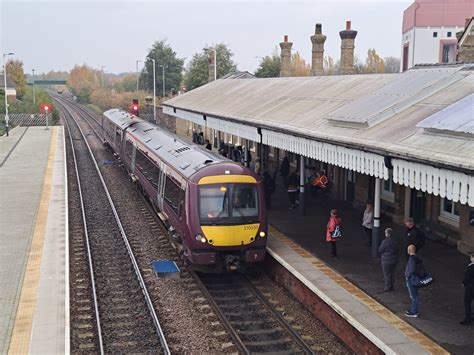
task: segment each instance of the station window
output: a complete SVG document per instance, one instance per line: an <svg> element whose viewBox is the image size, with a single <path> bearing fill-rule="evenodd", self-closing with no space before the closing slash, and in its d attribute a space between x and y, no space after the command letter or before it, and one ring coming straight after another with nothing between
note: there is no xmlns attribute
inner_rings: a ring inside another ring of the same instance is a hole
<svg viewBox="0 0 474 355"><path fill-rule="evenodd" d="M435 37L433 38L438 37L438 32L434 31L436 32L433 32L433 37Z"/></svg>
<svg viewBox="0 0 474 355"><path fill-rule="evenodd" d="M386 201L391 202L393 203L395 199L394 188L394 187L392 175L391 173L388 180L384 180L383 187L381 193L381 198Z"/></svg>
<svg viewBox="0 0 474 355"><path fill-rule="evenodd" d="M178 213L181 199L181 189L168 175L166 179L165 192L165 199L171 206L176 213Z"/></svg>
<svg viewBox="0 0 474 355"><path fill-rule="evenodd" d="M451 200L449 200L445 198L441 198L440 203L440 214L439 219L444 222L458 226L459 224L460 215L459 210L459 203L455 203Z"/></svg>
<svg viewBox="0 0 474 355"><path fill-rule="evenodd" d="M451 37L452 36L452 32L450 31L447 32L447 37Z"/></svg>

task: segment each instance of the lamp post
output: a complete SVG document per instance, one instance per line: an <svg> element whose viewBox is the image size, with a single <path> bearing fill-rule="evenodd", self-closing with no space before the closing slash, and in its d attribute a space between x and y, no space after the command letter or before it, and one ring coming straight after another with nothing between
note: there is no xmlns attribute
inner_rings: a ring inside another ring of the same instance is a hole
<svg viewBox="0 0 474 355"><path fill-rule="evenodd" d="M166 95L165 84L165 65L162 64L158 65L162 67L162 83L163 81L162 85L163 89L162 88L163 92L163 99Z"/></svg>
<svg viewBox="0 0 474 355"><path fill-rule="evenodd" d="M3 70L4 82L4 86L5 106L5 118L6 132L7 138L9 135L9 129L8 122L9 124L8 110L7 91L7 87L6 78L7 74L6 67L6 57L9 56L14 55L13 51L8 53L3 53L4 71Z"/></svg>
<svg viewBox="0 0 474 355"><path fill-rule="evenodd" d="M155 59L149 58L152 60L153 64L153 117L156 124L156 73L155 75L156 67L156 63Z"/></svg>
<svg viewBox="0 0 474 355"><path fill-rule="evenodd" d="M136 69L137 77L136 90L138 94L139 86L139 62L143 62L140 60L136 60Z"/></svg>
<svg viewBox="0 0 474 355"><path fill-rule="evenodd" d="M35 91L35 69L32 69L33 77L33 99L34 109L36 109Z"/></svg>
<svg viewBox="0 0 474 355"><path fill-rule="evenodd" d="M102 66L101 69L102 85L105 89L104 73L104 68L106 68L106 66Z"/></svg>

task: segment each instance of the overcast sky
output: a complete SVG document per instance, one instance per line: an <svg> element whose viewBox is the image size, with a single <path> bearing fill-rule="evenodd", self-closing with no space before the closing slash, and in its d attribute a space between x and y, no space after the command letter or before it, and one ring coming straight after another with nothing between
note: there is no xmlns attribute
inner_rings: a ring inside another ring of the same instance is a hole
<svg viewBox="0 0 474 355"><path fill-rule="evenodd" d="M69 70L76 64L85 63L99 69L105 65L105 71L116 73L135 70L136 60L144 58L154 41L166 38L179 57L186 59L186 63L207 44L223 42L231 48L239 70L253 71L258 67L259 57L270 54L287 33L294 47L309 63L311 59L311 45L309 37L314 33L315 23L323 23L323 32L327 37L324 53L338 59L340 55L340 39L337 31L344 29L346 20L352 20L352 28L358 31L355 44L356 56L365 59L368 48L375 48L380 55L400 57L401 27L403 12L413 1L404 0L394 1L265 1L149 1L143 2L121 1L28 1L0 0L1 52L15 52L15 57L24 61L25 73L35 69L37 73L53 70Z"/></svg>

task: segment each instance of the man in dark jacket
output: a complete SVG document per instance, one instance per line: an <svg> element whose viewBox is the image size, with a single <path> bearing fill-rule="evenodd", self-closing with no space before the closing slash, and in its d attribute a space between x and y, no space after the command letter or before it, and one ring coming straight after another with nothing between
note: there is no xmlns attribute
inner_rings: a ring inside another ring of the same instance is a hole
<svg viewBox="0 0 474 355"><path fill-rule="evenodd" d="M409 245L414 245L416 249L417 254L418 253L425 243L425 238L424 233L420 230L419 230L415 224L414 219L410 217L404 220L405 225L406 227L405 246L407 249Z"/></svg>
<svg viewBox="0 0 474 355"><path fill-rule="evenodd" d="M410 309L405 312L405 316L415 318L419 316L418 309L418 289L413 283L413 278L417 276L417 271L422 260L416 256L416 247L413 245L408 245L407 252L409 256L406 266L405 272L406 286L408 290L411 303Z"/></svg>
<svg viewBox="0 0 474 355"><path fill-rule="evenodd" d="M471 261L466 270L463 282L465 289L464 299L465 313L465 318L460 323L463 325L467 325L471 324L472 320L471 307L472 300L474 299L474 252L472 252L470 257L470 261Z"/></svg>
<svg viewBox="0 0 474 355"><path fill-rule="evenodd" d="M387 228L385 231L385 238L382 242L379 248L379 252L381 256L381 263L384 277L385 285L384 292L389 292L393 291L393 274L398 261L398 242L392 235L393 232L391 228Z"/></svg>

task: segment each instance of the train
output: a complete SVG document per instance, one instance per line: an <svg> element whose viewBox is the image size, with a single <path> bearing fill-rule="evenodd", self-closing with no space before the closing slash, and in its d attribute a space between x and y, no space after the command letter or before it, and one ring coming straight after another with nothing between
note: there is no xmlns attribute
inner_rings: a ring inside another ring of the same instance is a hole
<svg viewBox="0 0 474 355"><path fill-rule="evenodd" d="M198 271L211 272L245 271L248 267L262 262L265 258L268 229L263 182L260 176L249 169L197 145L184 141L174 134L164 130L151 123L120 109L112 109L103 113L102 122L104 144L109 146L128 172L131 180L136 183L147 198L167 229L170 242L178 251L186 266Z"/></svg>

